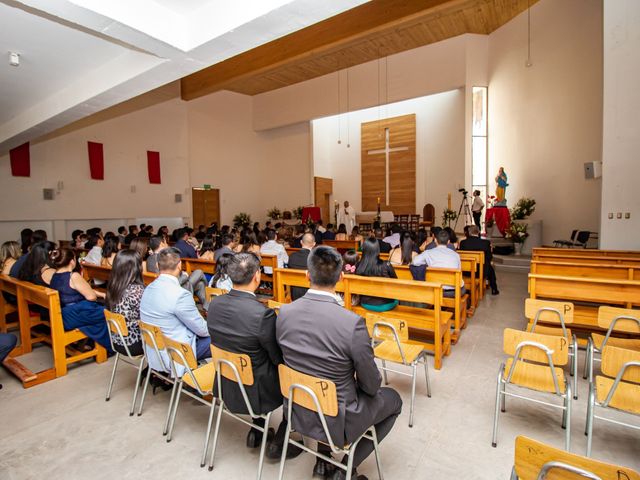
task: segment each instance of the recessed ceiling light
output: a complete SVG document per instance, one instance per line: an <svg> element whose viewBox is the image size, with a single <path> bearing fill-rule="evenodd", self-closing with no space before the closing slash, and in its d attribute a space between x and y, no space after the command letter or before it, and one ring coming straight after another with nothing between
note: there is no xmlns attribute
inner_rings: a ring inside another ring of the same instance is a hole
<svg viewBox="0 0 640 480"><path fill-rule="evenodd" d="M9 52L9 62L11 66L19 66L20 62L20 54L19 54L15 52Z"/></svg>

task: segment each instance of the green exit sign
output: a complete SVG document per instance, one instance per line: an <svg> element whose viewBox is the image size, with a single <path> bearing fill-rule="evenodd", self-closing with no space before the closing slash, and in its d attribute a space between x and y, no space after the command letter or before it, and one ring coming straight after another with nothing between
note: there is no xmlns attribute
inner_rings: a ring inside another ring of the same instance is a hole
<svg viewBox="0 0 640 480"><path fill-rule="evenodd" d="M211 190L211 185L209 184L204 184L204 189L207 190Z"/></svg>

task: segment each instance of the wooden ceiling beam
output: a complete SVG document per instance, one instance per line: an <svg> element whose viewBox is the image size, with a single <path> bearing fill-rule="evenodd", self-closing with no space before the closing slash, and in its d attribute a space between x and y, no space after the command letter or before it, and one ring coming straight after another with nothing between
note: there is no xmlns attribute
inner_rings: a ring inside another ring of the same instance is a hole
<svg viewBox="0 0 640 480"><path fill-rule="evenodd" d="M218 91L234 81L253 76L305 57L313 57L344 42L367 33L373 33L378 29L388 27L391 22L403 20L410 16L448 4L459 3L460 0L373 0L362 5L238 55L185 77L181 81L182 100L191 100Z"/></svg>

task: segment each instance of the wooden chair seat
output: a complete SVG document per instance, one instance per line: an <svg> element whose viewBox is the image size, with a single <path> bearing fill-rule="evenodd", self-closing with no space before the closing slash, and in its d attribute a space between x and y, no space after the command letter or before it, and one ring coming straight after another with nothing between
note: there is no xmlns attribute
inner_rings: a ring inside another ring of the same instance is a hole
<svg viewBox="0 0 640 480"><path fill-rule="evenodd" d="M214 382L215 374L215 365L211 362L197 368L192 371L193 374L200 386L203 391L212 391ZM190 375L187 373L182 378L183 382L192 388L197 389L197 387L194 383Z"/></svg>
<svg viewBox="0 0 640 480"><path fill-rule="evenodd" d="M622 381L619 384L609 404L610 407L632 413L640 415L640 385ZM603 376L596 376L596 391L597 401L600 403L604 402L616 379Z"/></svg>
<svg viewBox="0 0 640 480"><path fill-rule="evenodd" d="M607 345L614 346L631 350L640 351L640 339L633 339L619 338L610 336L607 341ZM593 333L592 338L594 344L597 349L600 350L605 337L604 335Z"/></svg>
<svg viewBox="0 0 640 480"><path fill-rule="evenodd" d="M374 347L374 355L379 359L401 364L403 363L401 354L395 341L391 340L387 340ZM405 343L402 343L406 363L413 363L424 350L421 345Z"/></svg>
<svg viewBox="0 0 640 480"><path fill-rule="evenodd" d="M540 365L533 363L526 363L522 361L518 361L516 365L511 379L511 383L535 390L556 393L554 382L548 365ZM556 374L560 391L564 394L565 390L565 378L563 368L554 367ZM513 358L509 358L506 363L504 373L505 379L508 375L513 362Z"/></svg>

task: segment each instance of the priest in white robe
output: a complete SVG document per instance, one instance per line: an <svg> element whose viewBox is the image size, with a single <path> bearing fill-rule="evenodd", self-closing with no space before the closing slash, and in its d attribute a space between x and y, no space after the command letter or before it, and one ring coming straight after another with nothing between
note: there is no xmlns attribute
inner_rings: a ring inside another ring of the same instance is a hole
<svg viewBox="0 0 640 480"><path fill-rule="evenodd" d="M350 205L348 201L345 201L343 206L339 210L338 214L337 227L341 224L345 224L348 234L351 234L352 229L356 224L356 213L354 208Z"/></svg>

